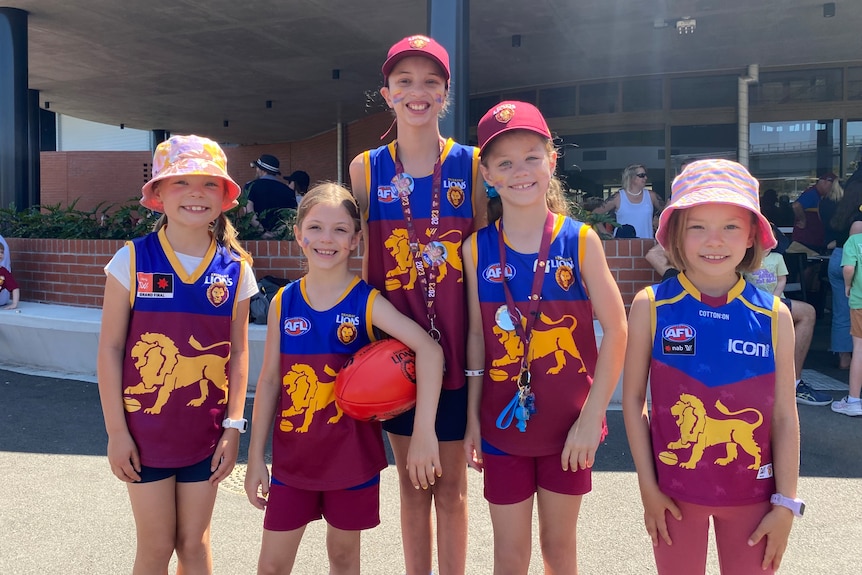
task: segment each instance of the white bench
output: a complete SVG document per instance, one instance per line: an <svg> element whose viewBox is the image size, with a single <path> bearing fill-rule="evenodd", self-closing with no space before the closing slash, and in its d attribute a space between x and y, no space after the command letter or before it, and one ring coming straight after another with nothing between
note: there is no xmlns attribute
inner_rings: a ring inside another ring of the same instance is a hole
<svg viewBox="0 0 862 575"><path fill-rule="evenodd" d="M49 376L96 382L96 361L101 320L101 309L26 302L21 302L16 310L0 310L0 364L6 368ZM249 389L253 390L258 378L262 362L266 325L249 324Z"/></svg>

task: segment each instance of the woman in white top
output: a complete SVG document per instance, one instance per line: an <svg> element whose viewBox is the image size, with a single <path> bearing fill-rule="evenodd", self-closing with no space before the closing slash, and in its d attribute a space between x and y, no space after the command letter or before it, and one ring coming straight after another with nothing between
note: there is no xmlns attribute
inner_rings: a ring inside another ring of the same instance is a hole
<svg viewBox="0 0 862 575"><path fill-rule="evenodd" d="M645 166L634 164L624 169L622 176L622 188L607 199L597 208L592 211L596 214L603 214L614 210L617 222L621 226L628 224L634 228L636 237L641 238L654 238L653 219L654 213L661 211L664 203L656 193L650 190L644 193L647 179L647 172Z"/></svg>

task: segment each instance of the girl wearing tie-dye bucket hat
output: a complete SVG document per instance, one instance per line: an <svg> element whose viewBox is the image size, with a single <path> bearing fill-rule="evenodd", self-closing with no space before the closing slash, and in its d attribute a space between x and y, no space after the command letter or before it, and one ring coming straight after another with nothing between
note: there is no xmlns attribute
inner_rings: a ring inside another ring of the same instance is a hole
<svg viewBox="0 0 862 575"><path fill-rule="evenodd" d="M174 550L182 572L211 573L210 521L219 482L228 477L237 459L240 433L245 431L244 409L248 366L247 334L250 298L257 290L250 257L237 242L236 231L223 213L236 205L240 189L227 172L225 154L215 142L198 136L175 136L157 146L153 161L153 178L143 186L141 204L163 214L151 234L127 242L105 267L106 281L98 355L98 383L108 438L108 458L112 473L127 484L138 535L134 572L166 572Z"/></svg>
<svg viewBox="0 0 862 575"><path fill-rule="evenodd" d="M673 182L671 199L661 216L656 237L680 275L638 292L630 308L627 352L623 378L623 410L627 433L639 480L647 530L651 538L659 575L705 573L709 520L712 516L722 573L737 575L773 573L780 565L794 516L801 516L805 505L797 498L799 428L795 397L793 324L789 310L778 298L746 282L740 274L758 268L764 250L776 246L769 222L759 212L758 183L741 164L725 160L704 160L690 163ZM647 380L652 410L647 410Z"/></svg>

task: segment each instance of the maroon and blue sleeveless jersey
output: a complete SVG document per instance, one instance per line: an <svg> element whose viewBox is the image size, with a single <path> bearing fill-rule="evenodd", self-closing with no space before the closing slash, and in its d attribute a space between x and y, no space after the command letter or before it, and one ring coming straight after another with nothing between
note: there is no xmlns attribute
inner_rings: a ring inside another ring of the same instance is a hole
<svg viewBox="0 0 862 575"><path fill-rule="evenodd" d="M414 179L414 188L409 197L420 254L432 239L442 244L444 263L436 268L435 326L441 333L440 341L446 360L446 369L443 380L443 389L459 389L465 384L465 376L467 315L466 296L462 273L461 245L472 231L474 185L478 172L478 148L458 144L450 139L445 143L441 156L442 162L440 212L439 224L435 239L431 223L432 176ZM367 282L382 291L396 308L426 329L430 329L422 283L418 278L400 199L392 183L395 172L395 142L364 153L366 188L368 192L368 211L363 216L367 223Z"/></svg>
<svg viewBox="0 0 862 575"><path fill-rule="evenodd" d="M534 322L528 358L536 412L529 420L525 432L519 431L513 423L506 429L499 429L496 424L499 415L516 394L524 346L509 318L502 281L505 273L518 313L527 314L538 253L522 254L506 245L506 271L501 269L498 244L499 220L476 233L474 246L485 349L483 389L480 413L482 438L500 451L516 455L537 456L560 453L570 428L578 418L591 386L597 358L592 306L582 280L581 268L586 247L587 226L563 216L556 216L538 311L541 316ZM520 321L523 329L527 319L522 315Z"/></svg>
<svg viewBox="0 0 862 575"><path fill-rule="evenodd" d="M304 278L281 289L273 301L279 316L282 385L273 434L273 477L282 483L305 490L330 490L351 488L370 480L387 464L383 443L381 425L377 422L360 422L343 413L335 402L334 386L335 376L349 357L373 340L371 316L373 301L380 293L358 278L349 286L339 301L327 311L317 311L308 304Z"/></svg>
<svg viewBox="0 0 862 575"><path fill-rule="evenodd" d="M651 322L654 341L650 369L650 394L652 402L650 422L652 444L660 489L669 496L700 505L744 505L768 500L775 489L772 467L771 422L774 402L778 299L741 279L724 298L714 298L700 293L683 274L646 289L651 303Z"/></svg>
<svg viewBox="0 0 862 575"><path fill-rule="evenodd" d="M139 450L142 464L153 467L180 467L196 463L211 455L222 432L221 426L227 406L231 327L239 287L242 283L242 263L238 256L213 242L198 268L189 274L184 269L167 240L163 230L129 242L131 269L130 295L131 311L123 368L123 390L127 424Z"/></svg>

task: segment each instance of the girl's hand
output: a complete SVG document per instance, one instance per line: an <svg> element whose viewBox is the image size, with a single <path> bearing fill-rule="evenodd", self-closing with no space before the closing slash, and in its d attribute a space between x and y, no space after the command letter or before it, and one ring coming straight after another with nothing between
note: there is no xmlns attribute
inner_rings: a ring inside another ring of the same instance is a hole
<svg viewBox="0 0 862 575"><path fill-rule="evenodd" d="M561 463L563 471L591 468L595 461L596 452L601 439L602 427L601 422L597 425L583 424L581 416L570 429L566 439L561 458Z"/></svg>
<svg viewBox="0 0 862 575"><path fill-rule="evenodd" d="M216 485L230 474L234 467L237 459L239 446L239 429L224 429L211 461L211 471L213 472L209 480L211 484Z"/></svg>
<svg viewBox="0 0 862 575"><path fill-rule="evenodd" d="M644 518L646 529L652 541L653 546L658 547L660 535L667 545L673 545L667 527L667 515L668 511L676 520L682 520L682 515L679 509L673 500L662 492L657 488L647 491L641 489L641 494L644 507Z"/></svg>
<svg viewBox="0 0 862 575"><path fill-rule="evenodd" d="M130 434L127 432L123 434L116 434L109 436L108 443L108 458L111 470L118 479L128 483L142 480L139 474L141 469L140 456L136 445Z"/></svg>
<svg viewBox="0 0 862 575"><path fill-rule="evenodd" d="M245 491L248 499L253 506L259 509L264 510L267 504L267 499L270 488L270 478L269 471L263 459L259 459L254 461L250 460L248 463L244 484Z"/></svg>
<svg viewBox="0 0 862 575"><path fill-rule="evenodd" d="M442 476L443 471L440 460L438 440L434 432L428 433L414 431L410 441L407 456L407 471L411 482L416 489L427 489L435 483L437 477Z"/></svg>
<svg viewBox="0 0 862 575"><path fill-rule="evenodd" d="M471 468L481 473L484 467L483 462L483 456L481 444L481 436L478 423L472 423L468 420L463 443L467 465Z"/></svg>
<svg viewBox="0 0 862 575"><path fill-rule="evenodd" d="M767 537L766 548L762 565L762 569L767 570L771 564L774 570L778 570L786 548L793 521L793 514L789 509L782 507L774 507L771 511L765 515L748 541L749 546L757 545L763 537Z"/></svg>

